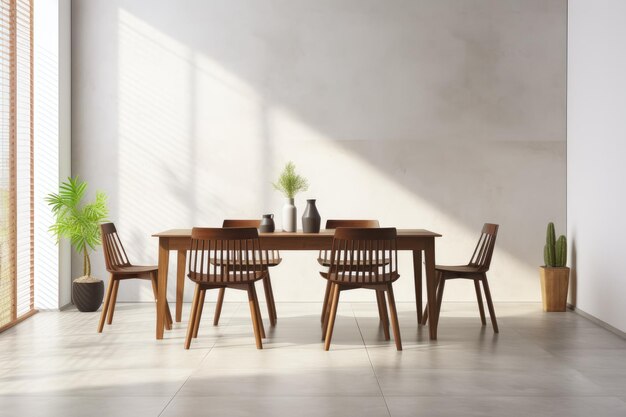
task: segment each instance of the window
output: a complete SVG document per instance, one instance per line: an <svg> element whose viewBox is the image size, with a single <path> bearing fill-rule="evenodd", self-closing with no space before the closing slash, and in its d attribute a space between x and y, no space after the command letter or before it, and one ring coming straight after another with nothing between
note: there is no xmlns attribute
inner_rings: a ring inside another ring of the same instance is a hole
<svg viewBox="0 0 626 417"><path fill-rule="evenodd" d="M33 286L34 254L33 242L34 228L33 214L34 210L33 161L33 70L32 0L0 0L0 330L6 329L34 312L34 290Z"/></svg>

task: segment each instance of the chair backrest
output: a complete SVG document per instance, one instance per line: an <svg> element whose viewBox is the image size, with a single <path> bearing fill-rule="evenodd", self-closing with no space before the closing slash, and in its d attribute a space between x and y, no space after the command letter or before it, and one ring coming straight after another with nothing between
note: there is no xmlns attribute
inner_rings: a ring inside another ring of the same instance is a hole
<svg viewBox="0 0 626 417"><path fill-rule="evenodd" d="M246 282L253 281L261 273L267 269L267 260L258 255L261 251L257 228L193 228L188 268L190 279L201 280L206 276L211 275L214 282Z"/></svg>
<svg viewBox="0 0 626 417"><path fill-rule="evenodd" d="M115 225L112 223L104 223L100 225L104 257L105 257L105 263L107 271L112 272L122 267L129 266L131 265L116 229Z"/></svg>
<svg viewBox="0 0 626 417"><path fill-rule="evenodd" d="M330 219L326 221L325 229L335 229L339 227L365 228L376 228L380 227L378 220L369 220L347 219Z"/></svg>
<svg viewBox="0 0 626 417"><path fill-rule="evenodd" d="M225 219L223 222L222 227L227 228L233 227L254 228L259 228L261 221L260 219Z"/></svg>
<svg viewBox="0 0 626 417"><path fill-rule="evenodd" d="M379 228L379 220L370 220L348 219L328 219L326 222L325 229L329 230L334 229L341 227L364 228ZM329 251L325 250L320 250L319 254L318 259L323 260L328 260Z"/></svg>
<svg viewBox="0 0 626 417"><path fill-rule="evenodd" d="M395 228L346 228L340 227L335 230L328 273L332 281L348 284L356 284L379 283L392 280L397 274L397 232Z"/></svg>
<svg viewBox="0 0 626 417"><path fill-rule="evenodd" d="M499 225L495 224L485 223L482 229L481 234L473 254L468 265L479 268L485 271L489 270L491 260L495 245Z"/></svg>
<svg viewBox="0 0 626 417"><path fill-rule="evenodd" d="M261 221L260 219L224 219L222 226L224 228L231 228L235 227L240 228L254 228L258 229L260 227ZM266 250L262 252L269 264L274 263L280 260L280 252L277 250Z"/></svg>

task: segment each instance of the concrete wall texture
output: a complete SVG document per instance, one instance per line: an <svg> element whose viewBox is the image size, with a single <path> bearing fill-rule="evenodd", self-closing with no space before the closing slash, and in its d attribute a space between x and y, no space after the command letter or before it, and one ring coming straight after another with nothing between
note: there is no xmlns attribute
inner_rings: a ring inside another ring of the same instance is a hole
<svg viewBox="0 0 626 417"><path fill-rule="evenodd" d="M566 0L294 1L168 1L78 0L73 2L72 172L110 195L111 219L116 222L133 261L156 263L157 241L149 235L167 228L220 225L223 218L260 218L262 213L275 213L279 224L283 199L270 185L286 162L292 160L312 186L295 200L301 216L307 198L317 198L323 221L329 218L376 218L385 226L425 228L444 234L437 242L437 263L463 263L468 261L484 221L502 225L489 278L496 301L540 300L537 267L541 264L545 225L550 220L565 229ZM284 264L272 271L277 301L321 301L324 288L313 253L284 253ZM402 253L396 294L399 301L413 300L411 256ZM474 300L473 284L459 282L446 288L447 300ZM151 299L149 287L130 283L119 290L122 300ZM102 256L95 255L94 272L105 275ZM358 291L347 299L371 301L372 294ZM80 257L74 258L74 271L80 271ZM170 279L170 299L175 287Z"/></svg>
<svg viewBox="0 0 626 417"><path fill-rule="evenodd" d="M621 232L626 228L623 206L625 202L623 182L626 171L623 159L626 154L626 123L624 116L626 89L626 51L624 44L626 29L623 24L623 18L626 14L626 3L618 0L605 0L590 2L574 0L569 2L568 83L568 148L567 201L568 235L570 240L571 288L571 302L578 308L626 333L626 305L623 300L626 293L626 261L624 257Z"/></svg>

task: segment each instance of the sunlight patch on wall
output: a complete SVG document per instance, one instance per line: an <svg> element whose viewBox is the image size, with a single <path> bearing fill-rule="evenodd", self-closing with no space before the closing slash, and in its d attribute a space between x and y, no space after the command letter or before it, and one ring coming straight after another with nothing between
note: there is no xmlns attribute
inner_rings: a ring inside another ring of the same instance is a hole
<svg viewBox="0 0 626 417"><path fill-rule="evenodd" d="M430 228L445 235L438 243L438 263L465 263L471 254L482 225L469 222L465 216L456 217L420 196L419 187L437 187L437 171L430 168L434 162L423 159L428 142L362 141L357 138L333 137L307 123L294 111L280 103L271 103L251 85L210 57L194 49L120 8L118 12L119 51L118 69L119 127L118 161L119 201L113 202L118 208L118 225L131 259L138 263L156 263L157 241L149 235L165 229L198 226L218 226L224 218L258 218L263 213L274 213L279 228L283 197L272 189L271 183L288 160L294 161L298 169L311 183L310 189L296 198L300 216L303 212L306 198L317 198L322 218L377 218L385 226ZM319 301L323 295L323 282L317 275L318 266L312 253L286 253L284 264L271 273L278 301ZM494 276L513 271L517 278L534 277L533 267L499 247L494 257ZM402 254L400 266L404 278L398 282L397 297L400 302L413 299L412 266L410 255ZM131 284L120 289L120 299L152 299L150 287ZM446 294L447 299L472 299L474 290L451 285ZM493 290L499 300L516 299L515 290L495 285ZM174 294L175 259L171 256L169 298ZM347 299L372 301L370 295L356 292ZM243 300L243 294L233 294L228 301ZM192 291L187 284L187 300ZM445 157L445 149L437 149Z"/></svg>

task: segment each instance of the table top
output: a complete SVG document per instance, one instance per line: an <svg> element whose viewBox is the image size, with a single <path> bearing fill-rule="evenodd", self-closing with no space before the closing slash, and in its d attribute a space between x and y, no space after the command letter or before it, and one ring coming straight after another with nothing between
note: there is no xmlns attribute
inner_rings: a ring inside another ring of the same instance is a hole
<svg viewBox="0 0 626 417"><path fill-rule="evenodd" d="M271 233L258 233L261 238L297 239L304 238L326 238L334 236L334 229L323 229L318 233L305 233L300 230L296 232L285 232L279 231ZM397 235L399 238L404 237L440 237L443 235L423 229L397 229ZM191 237L191 229L170 229L151 235L154 237L182 238L187 238Z"/></svg>

